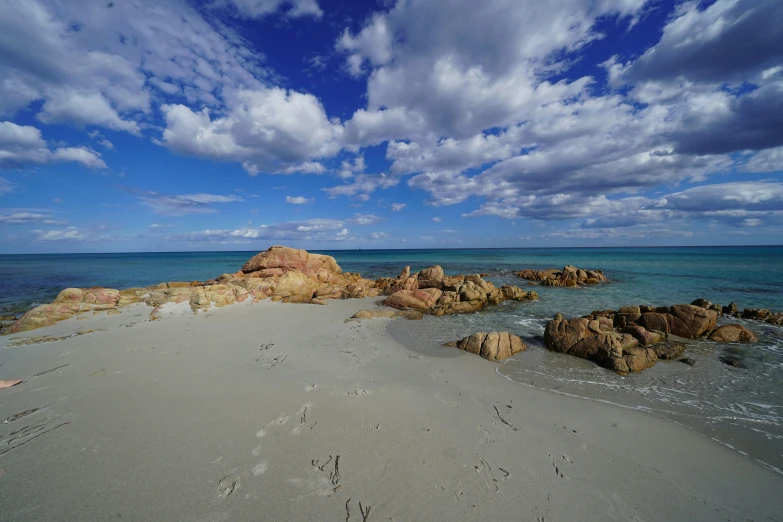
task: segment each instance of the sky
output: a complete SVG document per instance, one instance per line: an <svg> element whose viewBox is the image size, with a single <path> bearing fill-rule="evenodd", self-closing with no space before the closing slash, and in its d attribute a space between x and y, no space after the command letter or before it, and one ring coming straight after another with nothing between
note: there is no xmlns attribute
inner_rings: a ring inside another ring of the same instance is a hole
<svg viewBox="0 0 783 522"><path fill-rule="evenodd" d="M0 0L0 253L262 250L274 244L313 249L558 247L781 244L783 219L783 2L776 0L663 1L659 0L235 0Z"/></svg>

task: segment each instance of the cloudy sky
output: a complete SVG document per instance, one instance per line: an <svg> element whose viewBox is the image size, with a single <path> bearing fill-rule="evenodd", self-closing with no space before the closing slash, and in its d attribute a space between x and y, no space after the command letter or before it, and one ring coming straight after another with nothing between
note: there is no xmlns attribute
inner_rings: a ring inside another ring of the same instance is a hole
<svg viewBox="0 0 783 522"><path fill-rule="evenodd" d="M776 0L665 1L661 0L279 0L0 0L0 253L110 251L259 250L275 243L313 249L755 244L781 244L783 216L783 2Z"/></svg>

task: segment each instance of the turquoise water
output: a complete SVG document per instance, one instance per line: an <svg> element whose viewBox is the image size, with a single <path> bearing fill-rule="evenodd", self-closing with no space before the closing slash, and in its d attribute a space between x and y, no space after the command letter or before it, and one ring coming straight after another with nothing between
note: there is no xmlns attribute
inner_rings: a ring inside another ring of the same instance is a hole
<svg viewBox="0 0 783 522"><path fill-rule="evenodd" d="M507 302L474 314L439 318L425 317L423 321L396 321L390 324L391 333L411 348L442 356L456 356L456 350L440 347L445 340L455 340L478 331L510 331L523 337L530 349L497 366L498 378L506 378L519 384L646 411L679 423L737 451L783 475L783 328L756 322L739 321L759 335L760 341L752 346L720 345L706 341L692 342L685 354L698 363L692 367L677 361L663 362L640 374L620 377L589 362L545 350L541 338L547 321L558 311L569 317L584 315L595 309L612 309L635 304L665 305L688 303L700 297L724 305L735 301L739 306L783 311L783 247L735 247L679 248L597 248L563 249L329 251L345 271L358 272L368 278L395 276L408 264L415 271L439 263L448 274L481 273L498 285L513 284L528 288L513 272L525 268L559 268L568 263L587 269L603 269L611 284L574 289L531 286L540 294L540 302ZM254 252L94 254L0 256L0 315L21 314L34 305L51 301L62 288L101 286L116 288L153 285L165 281L205 280L238 270ZM734 368L720 363L720 356L729 352L741 355L747 368ZM721 322L736 321L724 317Z"/></svg>
<svg viewBox="0 0 783 522"><path fill-rule="evenodd" d="M414 271L437 263L443 266L447 273L489 273L503 281L520 282L510 277L512 271L524 268L547 268L573 264L580 267L603 269L610 278L622 284L593 289L589 292L567 292L569 309L576 314L638 302L661 304L691 301L699 296L724 304L733 301L742 306L783 309L783 247L735 247L679 248L619 248L464 250L391 250L323 251L335 257L344 270L360 273L369 278L397 275L405 265L411 265ZM235 272L254 252L146 253L42 255L0 255L0 313L23 312L34 304L50 301L62 288L100 286L116 288L151 285L166 281L206 280L227 272ZM554 313L561 305L558 292L554 292L551 299L543 303L541 312Z"/></svg>

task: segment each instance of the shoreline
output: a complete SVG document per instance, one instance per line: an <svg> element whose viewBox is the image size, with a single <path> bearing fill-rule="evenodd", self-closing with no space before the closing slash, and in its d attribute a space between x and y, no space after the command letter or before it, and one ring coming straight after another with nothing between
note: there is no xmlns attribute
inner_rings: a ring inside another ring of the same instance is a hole
<svg viewBox="0 0 783 522"><path fill-rule="evenodd" d="M326 306L247 302L195 314L172 306L162 321L147 321L146 305L126 307L117 315L96 314L0 339L0 378L26 378L22 384L0 392L0 418L35 408L42 410L0 426L2 440L21 428L49 422L38 437L0 456L0 477L5 495L0 511L1 519L26 520L49 518L76 520L112 518L190 520L346 519L346 501L352 520L360 520L358 502L372 508L369 520L513 519L582 520L630 519L653 520L774 517L783 507L777 494L783 478L688 429L648 414L520 386L498 377L499 366L453 348L455 356L440 356L409 350L393 338L386 319L344 322L357 311L375 306L377 298L330 300ZM9 348L11 339L63 335L90 329L99 331L45 343ZM339 478L334 483L334 458L339 454ZM69 422L49 433L46 428Z"/></svg>

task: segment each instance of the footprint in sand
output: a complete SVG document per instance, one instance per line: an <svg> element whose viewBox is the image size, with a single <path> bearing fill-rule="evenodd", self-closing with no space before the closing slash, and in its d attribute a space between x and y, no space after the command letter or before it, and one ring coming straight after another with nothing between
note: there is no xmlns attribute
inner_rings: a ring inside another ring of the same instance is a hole
<svg viewBox="0 0 783 522"><path fill-rule="evenodd" d="M439 395L435 395L436 398L445 405L450 408L455 408L459 406L456 402L448 401L444 399Z"/></svg>
<svg viewBox="0 0 783 522"><path fill-rule="evenodd" d="M317 387L318 386L314 383L309 383L305 388L306 391L309 392L314 391Z"/></svg>
<svg viewBox="0 0 783 522"><path fill-rule="evenodd" d="M504 431L500 428L500 435L491 432L490 429L482 425L478 425L476 429L484 435L480 439L480 443L485 444L493 444L498 442L504 439Z"/></svg>
<svg viewBox="0 0 783 522"><path fill-rule="evenodd" d="M499 481L495 478L490 465L484 460L480 458L479 464L474 466L475 469L487 488L491 492L495 492L499 491Z"/></svg>
<svg viewBox="0 0 783 522"><path fill-rule="evenodd" d="M240 479L238 475L234 474L231 474L226 476L219 481L218 488L218 499L225 499L232 494L235 490L239 489L240 485Z"/></svg>
<svg viewBox="0 0 783 522"><path fill-rule="evenodd" d="M277 426L283 425L289 421L290 417L284 414L283 415L269 422L266 427L269 428Z"/></svg>
<svg viewBox="0 0 783 522"><path fill-rule="evenodd" d="M262 461L253 468L252 471L253 475L257 477L263 475L266 471L268 467L267 463Z"/></svg>
<svg viewBox="0 0 783 522"><path fill-rule="evenodd" d="M347 396L360 396L371 395L371 391L370 393L369 391L362 389L357 388L352 391L345 394Z"/></svg>

